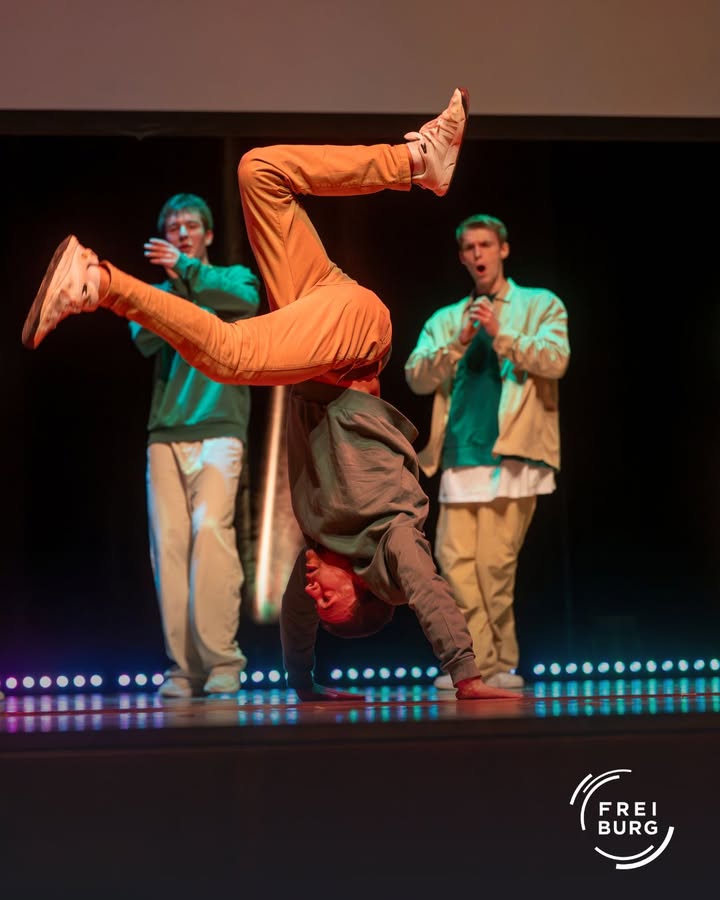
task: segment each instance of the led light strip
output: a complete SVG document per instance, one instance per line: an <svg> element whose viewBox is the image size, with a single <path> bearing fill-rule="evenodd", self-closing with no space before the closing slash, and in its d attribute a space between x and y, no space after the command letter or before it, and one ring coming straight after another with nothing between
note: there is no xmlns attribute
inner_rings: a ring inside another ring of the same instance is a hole
<svg viewBox="0 0 720 900"><path fill-rule="evenodd" d="M720 673L720 660L714 657L708 660L698 658L691 662L686 659L671 660L621 661L610 662L606 660L600 662L538 663L531 668L536 680L546 679L561 680L580 677L595 678L666 675L698 675ZM125 673L110 677L94 674L23 676L8 675L0 680L0 688L6 691L68 690L106 692L118 689L155 689L163 683L165 677L160 673ZM417 683L435 678L441 673L437 666L400 666L333 668L329 674L330 681L337 682L366 683L375 681L386 682L400 682L409 680ZM241 684L247 688L260 687L284 687L284 677L282 671L273 669L240 673Z"/></svg>
<svg viewBox="0 0 720 900"><path fill-rule="evenodd" d="M605 660L595 664L588 661L578 664L574 662L570 662L563 665L557 662L547 663L538 663L531 668L533 673L537 678L549 675L555 678L566 676L618 675L635 674L633 675L677 672L682 673L694 672L701 673L707 670L714 672L720 671L720 660L714 658L707 660L697 658L692 663L685 659L680 659L676 661L666 659L660 662L651 659L644 662L634 660L628 663L620 660L611 663Z"/></svg>

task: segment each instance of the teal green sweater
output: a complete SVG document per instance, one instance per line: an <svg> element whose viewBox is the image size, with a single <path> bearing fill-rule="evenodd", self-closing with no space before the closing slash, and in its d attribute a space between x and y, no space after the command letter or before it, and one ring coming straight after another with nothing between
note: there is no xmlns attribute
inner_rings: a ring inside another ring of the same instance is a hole
<svg viewBox="0 0 720 900"><path fill-rule="evenodd" d="M131 321L131 335L140 352L146 357L155 356L154 382L148 424L148 443L194 441L217 437L237 437L245 443L250 411L250 395L248 386L226 385L213 381L193 368L163 339ZM250 270L243 266L217 267L203 264L182 254L175 268L179 276L157 286L217 314L222 320L233 321L254 315L259 305L258 280Z"/></svg>
<svg viewBox="0 0 720 900"><path fill-rule="evenodd" d="M479 328L465 354L458 363L452 390L452 399L443 449L442 464L443 469L460 466L496 465L502 460L492 452L499 433L498 414L502 385L497 355L492 346L492 339L483 328Z"/></svg>

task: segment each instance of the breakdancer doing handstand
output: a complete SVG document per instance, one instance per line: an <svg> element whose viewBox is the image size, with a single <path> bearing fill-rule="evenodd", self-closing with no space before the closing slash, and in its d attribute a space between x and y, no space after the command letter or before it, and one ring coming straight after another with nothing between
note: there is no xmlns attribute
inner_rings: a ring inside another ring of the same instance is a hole
<svg viewBox="0 0 720 900"><path fill-rule="evenodd" d="M371 633L388 621L396 604L409 603L443 667L452 677L458 699L517 699L517 694L485 685L475 664L470 635L445 581L436 572L423 530L428 501L418 482L418 465L411 444L417 433L408 419L380 398L378 376L389 356L392 329L388 310L375 294L358 284L331 262L299 199L303 195L344 196L373 193L385 189L409 191L414 183L441 196L448 191L467 122L467 93L456 89L446 110L397 145L353 146L275 146L249 151L239 163L238 174L247 233L268 293L271 313L229 324L195 306L124 274L70 236L57 249L26 320L22 342L34 349L65 316L104 307L157 333L181 353L190 364L217 381L240 384L293 385L288 416L289 471L294 511L309 547L299 555L282 601L281 634L288 683L303 700L359 699L357 695L320 686L313 681L314 649L319 620L334 633L351 637Z"/></svg>

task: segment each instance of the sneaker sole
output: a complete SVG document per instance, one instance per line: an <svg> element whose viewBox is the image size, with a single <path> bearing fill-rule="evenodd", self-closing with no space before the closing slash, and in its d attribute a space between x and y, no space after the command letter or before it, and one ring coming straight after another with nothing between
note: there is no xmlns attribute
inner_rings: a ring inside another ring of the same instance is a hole
<svg viewBox="0 0 720 900"><path fill-rule="evenodd" d="M220 688L214 687L206 687L202 689L205 695L236 695L240 690L240 685L237 686Z"/></svg>
<svg viewBox="0 0 720 900"><path fill-rule="evenodd" d="M37 339L37 335L41 328L46 299L51 295L55 286L63 280L70 268L76 250L80 245L75 235L68 235L57 248L48 267L24 324L22 334L22 344L29 349L37 348L46 334L42 334Z"/></svg>
<svg viewBox="0 0 720 900"><path fill-rule="evenodd" d="M457 142L457 152L452 167L452 171L449 180L440 193L435 192L437 196L445 196L447 193L454 177L463 144L469 117L469 91L465 88L458 88L461 94L462 104L465 117L464 123Z"/></svg>

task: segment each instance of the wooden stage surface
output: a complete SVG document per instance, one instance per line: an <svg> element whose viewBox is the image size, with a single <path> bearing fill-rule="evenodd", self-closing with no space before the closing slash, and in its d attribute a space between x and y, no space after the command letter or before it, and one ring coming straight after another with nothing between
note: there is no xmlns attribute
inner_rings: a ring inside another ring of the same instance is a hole
<svg viewBox="0 0 720 900"><path fill-rule="evenodd" d="M715 892L720 803L720 677L552 681L531 683L515 701L456 702L453 694L418 685L357 688L357 702L299 704L291 691L245 690L234 696L170 702L150 693L10 695L0 715L0 758L3 798L0 808L0 886L6 898L203 898L216 893L241 897L361 898L398 900L494 893L511 900L540 892L555 897L676 897L679 891ZM585 778L622 771L622 799L656 804L673 837L660 856L632 871L620 871L581 827L571 799Z"/></svg>

